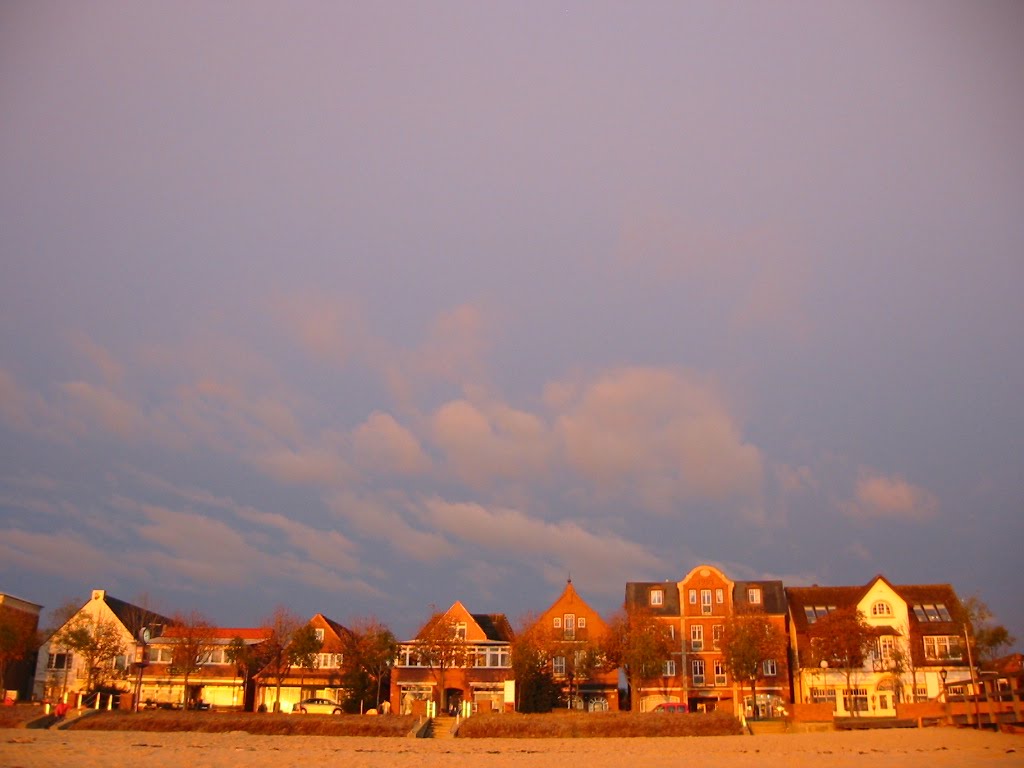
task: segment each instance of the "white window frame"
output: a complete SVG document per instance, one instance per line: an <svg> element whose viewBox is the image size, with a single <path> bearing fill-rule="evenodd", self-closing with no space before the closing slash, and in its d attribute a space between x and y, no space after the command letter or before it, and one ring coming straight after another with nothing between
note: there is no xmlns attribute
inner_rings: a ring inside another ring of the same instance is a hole
<svg viewBox="0 0 1024 768"><path fill-rule="evenodd" d="M778 675L777 662L773 659L765 659L762 663L762 672L765 677L774 677Z"/></svg>
<svg viewBox="0 0 1024 768"><path fill-rule="evenodd" d="M717 650L720 648L721 641L721 637L723 633L724 629L724 625L718 624L713 625L713 648Z"/></svg>
<svg viewBox="0 0 1024 768"><path fill-rule="evenodd" d="M579 616L576 621L577 627L579 629L586 629L586 618L582 616Z"/></svg>
<svg viewBox="0 0 1024 768"><path fill-rule="evenodd" d="M747 592L748 603L755 605L760 605L762 601L761 589L758 587L748 587Z"/></svg>
<svg viewBox="0 0 1024 768"><path fill-rule="evenodd" d="M325 636L325 629L317 626L314 630L315 637L318 642L324 642Z"/></svg>
<svg viewBox="0 0 1024 768"><path fill-rule="evenodd" d="M891 605L887 601L881 600L877 600L872 604L871 611L872 616L877 617L889 617L893 616L893 610Z"/></svg>
<svg viewBox="0 0 1024 768"><path fill-rule="evenodd" d="M564 639L575 639L576 622L575 621L575 614L569 613L565 613L563 619L563 633Z"/></svg>
<svg viewBox="0 0 1024 768"><path fill-rule="evenodd" d="M724 588L715 588L715 600L717 604L724 604Z"/></svg>
<svg viewBox="0 0 1024 768"><path fill-rule="evenodd" d="M664 603L664 590L661 588L653 588L650 592L650 606L662 606Z"/></svg>
<svg viewBox="0 0 1024 768"><path fill-rule="evenodd" d="M714 680L716 686L725 686L728 684L725 664L723 659L716 659L714 662Z"/></svg>
<svg viewBox="0 0 1024 768"><path fill-rule="evenodd" d="M552 674L557 677L562 677L566 675L566 660L565 656L556 656L552 658Z"/></svg>
<svg viewBox="0 0 1024 768"><path fill-rule="evenodd" d="M704 615L709 615L713 613L712 604L712 589L701 589L701 613Z"/></svg>
<svg viewBox="0 0 1024 768"><path fill-rule="evenodd" d="M698 686L705 686L705 661L702 659L693 659L691 662L691 677L693 685Z"/></svg>
<svg viewBox="0 0 1024 768"><path fill-rule="evenodd" d="M695 623L691 625L690 638L690 642L691 650L698 651L703 650L704 644L703 625Z"/></svg>
<svg viewBox="0 0 1024 768"><path fill-rule="evenodd" d="M561 629L562 625L562 619L559 615L553 618L553 628L557 629Z"/></svg>
<svg viewBox="0 0 1024 768"><path fill-rule="evenodd" d="M697 589L688 589L688 599L690 605L697 605Z"/></svg>
<svg viewBox="0 0 1024 768"><path fill-rule="evenodd" d="M667 677L674 677L676 674L676 661L673 659L668 659L663 662L662 672L662 676Z"/></svg>

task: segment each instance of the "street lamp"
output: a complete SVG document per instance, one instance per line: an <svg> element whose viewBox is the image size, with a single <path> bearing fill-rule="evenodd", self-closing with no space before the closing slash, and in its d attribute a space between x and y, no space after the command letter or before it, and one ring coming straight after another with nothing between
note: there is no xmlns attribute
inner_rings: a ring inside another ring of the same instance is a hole
<svg viewBox="0 0 1024 768"><path fill-rule="evenodd" d="M135 691L133 699L133 711L139 712L139 700L141 692L141 686L143 670L147 664L146 659L146 647L150 637L150 631L148 627L142 627L138 632L136 640L135 652L136 680Z"/></svg>
<svg viewBox="0 0 1024 768"><path fill-rule="evenodd" d="M944 666L940 670L939 675L941 679L943 695L944 707L947 716L946 718L948 724L952 724L952 718L946 681L947 681L948 672Z"/></svg>

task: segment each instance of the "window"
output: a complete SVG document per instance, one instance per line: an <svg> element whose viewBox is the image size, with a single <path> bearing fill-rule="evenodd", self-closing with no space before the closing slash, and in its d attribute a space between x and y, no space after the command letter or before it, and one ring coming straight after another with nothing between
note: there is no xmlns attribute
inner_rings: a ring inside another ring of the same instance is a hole
<svg viewBox="0 0 1024 768"><path fill-rule="evenodd" d="M913 608L916 618L921 622L951 622L952 618L945 604L941 603L932 604L926 603L924 604L915 604Z"/></svg>
<svg viewBox="0 0 1024 768"><path fill-rule="evenodd" d="M844 707L849 712L863 712L868 711L867 689L863 688L855 688L853 689L844 689L843 693Z"/></svg>
<svg viewBox="0 0 1024 768"><path fill-rule="evenodd" d="M958 636L925 636L923 639L926 658L935 660L950 659L962 659L962 653Z"/></svg>
<svg viewBox="0 0 1024 768"><path fill-rule="evenodd" d="M557 656L552 659L553 665L553 674L556 676L564 676L566 672L566 660L564 656Z"/></svg>
<svg viewBox="0 0 1024 768"><path fill-rule="evenodd" d="M723 631L723 625L713 625L713 649L719 649L722 635Z"/></svg>
<svg viewBox="0 0 1024 768"><path fill-rule="evenodd" d="M586 617L577 617L577 628L582 629L586 628Z"/></svg>
<svg viewBox="0 0 1024 768"><path fill-rule="evenodd" d="M818 619L823 617L832 611L836 610L836 606L832 605L831 606L818 605L814 606L805 606L804 611L808 624L813 624Z"/></svg>
<svg viewBox="0 0 1024 768"><path fill-rule="evenodd" d="M871 609L872 616L879 617L889 617L893 615L893 610L890 604L885 601L880 600L874 602Z"/></svg>
<svg viewBox="0 0 1024 768"><path fill-rule="evenodd" d="M562 625L562 621L561 617L554 617L553 622L553 627L556 629L560 629Z"/></svg>
<svg viewBox="0 0 1024 768"><path fill-rule="evenodd" d="M892 636L881 636L878 640L878 654L881 659L887 661L891 659L895 645L895 638Z"/></svg>
<svg viewBox="0 0 1024 768"><path fill-rule="evenodd" d="M715 679L714 684L717 686L723 686L727 685L726 669L724 661L719 659L714 661L714 673Z"/></svg>
<svg viewBox="0 0 1024 768"><path fill-rule="evenodd" d="M664 602L664 591L659 588L651 589L650 596L650 605L655 606L661 606Z"/></svg>
<svg viewBox="0 0 1024 768"><path fill-rule="evenodd" d="M71 667L71 654L67 653L50 653L48 657L47 668L50 669L67 669Z"/></svg>
<svg viewBox="0 0 1024 768"><path fill-rule="evenodd" d="M712 613L712 591L709 589L701 589L701 613L708 615Z"/></svg>
<svg viewBox="0 0 1024 768"><path fill-rule="evenodd" d="M750 587L747 591L747 596L749 604L761 604L761 592L760 588L756 587Z"/></svg>
<svg viewBox="0 0 1024 768"><path fill-rule="evenodd" d="M226 663L226 657L225 650L221 648L222 649L215 649L205 654L200 662L203 664L222 664Z"/></svg>
<svg viewBox="0 0 1024 768"><path fill-rule="evenodd" d="M835 710L836 700L836 687L826 687L820 688L812 687L810 690L811 699L813 703L831 703L833 706L833 710Z"/></svg>
<svg viewBox="0 0 1024 768"><path fill-rule="evenodd" d="M688 596L689 604L693 605L697 604L697 589L690 589L688 592Z"/></svg>
<svg viewBox="0 0 1024 768"><path fill-rule="evenodd" d="M563 635L564 639L575 639L575 630L576 626L575 621L575 615L568 613L564 615L563 622Z"/></svg>
<svg viewBox="0 0 1024 768"><path fill-rule="evenodd" d="M691 661L691 672L693 685L702 686L705 684L705 661L701 659L696 659Z"/></svg>
<svg viewBox="0 0 1024 768"><path fill-rule="evenodd" d="M663 661L662 675L668 677L672 677L676 675L676 664L675 660L670 660Z"/></svg>
<svg viewBox="0 0 1024 768"><path fill-rule="evenodd" d="M762 662L762 669L764 677L773 677L777 675L777 667L775 659L767 659Z"/></svg>
<svg viewBox="0 0 1024 768"><path fill-rule="evenodd" d="M455 634L457 639L465 640L467 636L467 624L464 622L460 622L456 625Z"/></svg>
<svg viewBox="0 0 1024 768"><path fill-rule="evenodd" d="M342 654L330 653L319 653L316 658L315 665L316 668L325 669L336 669L342 667Z"/></svg>
<svg viewBox="0 0 1024 768"><path fill-rule="evenodd" d="M325 630L322 628L315 628L314 633L317 641L323 643L325 636Z"/></svg>
<svg viewBox="0 0 1024 768"><path fill-rule="evenodd" d="M715 602L718 604L724 604L724 589L718 587L715 591Z"/></svg>
<svg viewBox="0 0 1024 768"><path fill-rule="evenodd" d="M697 651L703 650L703 626L699 624L695 624L691 626L691 649Z"/></svg>

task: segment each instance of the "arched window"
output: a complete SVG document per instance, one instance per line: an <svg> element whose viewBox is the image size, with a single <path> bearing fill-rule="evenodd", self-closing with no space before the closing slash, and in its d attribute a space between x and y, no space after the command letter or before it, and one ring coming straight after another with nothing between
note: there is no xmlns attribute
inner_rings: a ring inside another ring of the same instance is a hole
<svg viewBox="0 0 1024 768"><path fill-rule="evenodd" d="M872 616L881 617L893 616L893 611L891 606L888 602L879 600L874 603L871 610Z"/></svg>

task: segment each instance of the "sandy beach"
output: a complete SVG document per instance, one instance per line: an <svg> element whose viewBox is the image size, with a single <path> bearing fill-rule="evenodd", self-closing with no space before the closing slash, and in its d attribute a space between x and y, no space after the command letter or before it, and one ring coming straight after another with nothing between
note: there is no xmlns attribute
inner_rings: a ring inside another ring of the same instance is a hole
<svg viewBox="0 0 1024 768"><path fill-rule="evenodd" d="M589 768L620 768L625 761L630 765L679 766L691 759L702 768L758 766L871 766L875 768L926 765L930 768L1024 765L1024 737L968 730L935 728L920 730L902 730L689 738L624 739L458 740L381 739L348 737L273 737L244 734L149 733L0 730L0 764L9 768L51 768L68 765L77 768L108 768L112 765L144 765L148 768L200 768L235 765L272 768L326 764L357 768L419 768L469 760L475 768L556 768L568 758Z"/></svg>

